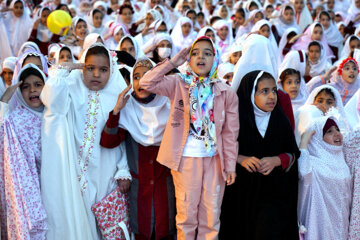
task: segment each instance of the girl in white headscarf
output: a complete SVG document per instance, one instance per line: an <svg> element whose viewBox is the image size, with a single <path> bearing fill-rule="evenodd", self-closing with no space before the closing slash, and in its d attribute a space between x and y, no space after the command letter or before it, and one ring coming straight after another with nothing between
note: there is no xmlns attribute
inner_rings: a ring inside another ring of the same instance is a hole
<svg viewBox="0 0 360 240"><path fill-rule="evenodd" d="M217 21L213 24L213 27L216 31L216 42L219 47L221 51L221 53L225 53L234 41L233 38L232 28L231 23L225 20L222 19Z"/></svg>
<svg viewBox="0 0 360 240"><path fill-rule="evenodd" d="M88 24L89 33L97 33L101 35L105 33L103 22L103 20L104 16L102 11L98 9L95 8L89 13L86 19L86 20Z"/></svg>
<svg viewBox="0 0 360 240"><path fill-rule="evenodd" d="M16 57L7 57L2 63L0 76L2 81L0 81L0 96L4 92L6 88L12 85L12 81L13 75L14 72L17 59Z"/></svg>
<svg viewBox="0 0 360 240"><path fill-rule="evenodd" d="M299 180L298 213L299 223L306 228L306 232L302 235L304 240L317 239L348 239L348 232L352 191L352 180L350 172L344 158L343 145L343 137L339 129L338 124L336 119L332 117L322 117L315 119L301 139L300 146L301 155L298 161L299 171Z"/></svg>
<svg viewBox="0 0 360 240"><path fill-rule="evenodd" d="M288 52L289 53L291 50L291 48L294 43L293 38L300 34L300 29L291 27L286 30L282 36L279 43L279 53L280 62L282 62Z"/></svg>
<svg viewBox="0 0 360 240"><path fill-rule="evenodd" d="M172 40L174 44L174 54L175 54L182 49L190 46L196 38L197 34L193 29L193 25L191 19L190 19L186 17L181 17L177 22L171 34Z"/></svg>
<svg viewBox="0 0 360 240"><path fill-rule="evenodd" d="M351 4L347 11L347 16L345 22L348 26L351 21L354 25L355 25L355 28L359 23L359 17L358 17L360 13L360 2L355 0L351 0Z"/></svg>
<svg viewBox="0 0 360 240"><path fill-rule="evenodd" d="M119 42L118 46L117 46L116 50L123 51L125 51L131 55L136 59L144 55L144 53L140 47L139 46L137 42L133 37L129 35L125 35Z"/></svg>
<svg viewBox="0 0 360 240"><path fill-rule="evenodd" d="M2 144L0 148L0 176L1 236L6 239L45 239L47 227L47 216L42 201L40 188L41 148L41 124L44 107L40 99L40 95L46 81L46 77L42 71L33 64L27 64L19 73L17 78L13 86L9 87L1 99L0 130L2 137ZM15 98L18 105L12 112L8 103L11 98Z"/></svg>
<svg viewBox="0 0 360 240"><path fill-rule="evenodd" d="M22 44L26 42L29 38L33 23L30 17L29 11L24 1L22 0L13 0L8 8L13 10L7 13L6 14L2 22L3 26L6 30L6 33L2 33L8 36L8 39L12 53L12 56L16 56Z"/></svg>
<svg viewBox="0 0 360 240"><path fill-rule="evenodd" d="M271 20L270 21L274 27L275 27L280 38L282 37L287 30L287 29L291 28L295 28L297 32L301 32L300 28L296 22L295 15L295 11L292 5L288 4L287 4L283 6L282 6L279 17Z"/></svg>
<svg viewBox="0 0 360 240"><path fill-rule="evenodd" d="M264 14L261 10L257 9L255 9L249 13L249 17L246 20L243 25L238 28L235 39L237 39L243 37L243 35L248 34L256 23L258 21L265 18Z"/></svg>
<svg viewBox="0 0 360 240"><path fill-rule="evenodd" d="M310 12L307 7L307 1L305 0L292 0L290 1L293 5L295 10L295 14L296 22L299 26L302 32L303 31L304 31L307 26L313 23L313 20Z"/></svg>
<svg viewBox="0 0 360 240"><path fill-rule="evenodd" d="M331 67L331 65L326 56L326 54L323 46L321 42L317 41L311 41L308 47L308 58L310 66L310 71L309 73L311 77L314 77L325 74Z"/></svg>
<svg viewBox="0 0 360 240"><path fill-rule="evenodd" d="M118 148L112 149L103 149L99 144L103 127L106 123L107 117L119 95L126 87L125 82L117 68L116 61L105 47L100 43L96 43L85 51L80 61L83 65L70 65L76 68L83 68L69 72L69 68L59 69L55 77L49 79L44 88L41 98L45 106L44 119L42 130L42 160L41 175L42 197L48 216L49 229L47 233L47 239L102 239L93 213L91 209L92 205L99 202L118 187L117 179L131 179L127 166L125 151L122 145Z"/></svg>

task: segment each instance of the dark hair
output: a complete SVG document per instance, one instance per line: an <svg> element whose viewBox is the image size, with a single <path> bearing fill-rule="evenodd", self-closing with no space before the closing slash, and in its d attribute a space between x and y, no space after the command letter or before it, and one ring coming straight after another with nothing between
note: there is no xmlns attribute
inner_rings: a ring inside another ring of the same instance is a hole
<svg viewBox="0 0 360 240"><path fill-rule="evenodd" d="M197 15L197 17L200 16L205 17L205 16L203 12L199 12Z"/></svg>
<svg viewBox="0 0 360 240"><path fill-rule="evenodd" d="M88 57L93 56L91 55L96 55L101 56L99 55L106 57L108 59L109 59L109 55L107 49L103 46L97 46L93 47L90 47L87 52L85 58L85 62L87 61Z"/></svg>
<svg viewBox="0 0 360 240"><path fill-rule="evenodd" d="M123 10L127 8L130 9L131 13L134 14L134 11L131 5L127 4L124 4L120 6L119 10L119 14L122 14Z"/></svg>
<svg viewBox="0 0 360 240"><path fill-rule="evenodd" d="M60 10L60 7L61 9L64 5L66 7L68 14L72 17L73 17L69 8L67 4L60 3L56 8L55 10Z"/></svg>
<svg viewBox="0 0 360 240"><path fill-rule="evenodd" d="M319 27L323 29L322 25L320 23L316 23L314 27L315 30L315 27Z"/></svg>
<svg viewBox="0 0 360 240"><path fill-rule="evenodd" d="M122 44L126 41L128 41L135 47L134 43L131 39L131 38L127 36L128 37L123 38L122 42L120 39L121 43L120 46L120 48Z"/></svg>
<svg viewBox="0 0 360 240"><path fill-rule="evenodd" d="M126 68L122 68L119 70L125 81L128 86L130 83L130 73Z"/></svg>
<svg viewBox="0 0 360 240"><path fill-rule="evenodd" d="M287 76L293 75L297 75L299 79L301 79L300 72L296 70L291 68L288 68L284 70L281 74L279 78L280 78L281 82L282 85L285 80L286 80Z"/></svg>
<svg viewBox="0 0 360 240"><path fill-rule="evenodd" d="M330 21L331 19L331 18L330 14L326 11L322 11L319 15L319 18L321 18L321 16L326 15L329 19Z"/></svg>
<svg viewBox="0 0 360 240"><path fill-rule="evenodd" d="M93 10L92 17L93 15L93 18L96 13L100 13L102 16L103 18L104 16L104 15L102 11L96 8L94 9Z"/></svg>
<svg viewBox="0 0 360 240"><path fill-rule="evenodd" d="M39 70L33 67L30 67L26 69L20 74L19 80L23 82L20 87L21 89L24 82L29 76L34 76L32 75L39 77L44 83L44 79L43 76L39 71Z"/></svg>
<svg viewBox="0 0 360 240"><path fill-rule="evenodd" d="M257 2L252 1L249 6L249 10L251 7L257 7L259 10L259 6L255 3Z"/></svg>
<svg viewBox="0 0 360 240"><path fill-rule="evenodd" d="M314 100L314 102L316 98L322 93L324 93L333 97L334 99L335 100L336 100L335 96L331 89L329 88L325 88L320 91L318 93L315 97Z"/></svg>
<svg viewBox="0 0 360 240"><path fill-rule="evenodd" d="M215 34L213 30L209 28L205 31L205 35L209 32L211 32Z"/></svg>
<svg viewBox="0 0 360 240"><path fill-rule="evenodd" d="M321 51L321 46L319 42L317 41L313 41L309 43L308 48L309 50L310 48L310 47L314 46L318 46L320 49Z"/></svg>
<svg viewBox="0 0 360 240"><path fill-rule="evenodd" d="M62 51L66 50L70 52L71 55L73 55L71 49L67 46L63 46L65 47L62 47L59 53L59 55L60 55Z"/></svg>
<svg viewBox="0 0 360 240"><path fill-rule="evenodd" d="M244 19L245 17L245 12L243 8L240 8L236 10L236 13L239 13Z"/></svg>
<svg viewBox="0 0 360 240"><path fill-rule="evenodd" d="M291 6L287 5L284 10L284 12L287 10L292 10L294 13L294 10Z"/></svg>
<svg viewBox="0 0 360 240"><path fill-rule="evenodd" d="M266 9L271 8L275 9L274 8L274 6L270 4L266 6Z"/></svg>
<svg viewBox="0 0 360 240"><path fill-rule="evenodd" d="M295 31L290 31L292 32L288 33L287 37L287 41L289 41L294 37L297 35Z"/></svg>
<svg viewBox="0 0 360 240"><path fill-rule="evenodd" d="M197 15L195 10L193 9L191 9L187 11L186 16L189 14L195 14L195 17Z"/></svg>
<svg viewBox="0 0 360 240"><path fill-rule="evenodd" d="M255 87L255 91L259 90L258 89L258 86L260 82L266 79L271 79L275 81L274 77L269 73L268 72L264 72L260 78L259 78Z"/></svg>
<svg viewBox="0 0 360 240"><path fill-rule="evenodd" d="M359 38L358 38L354 35L350 37L349 45L350 43L351 42L355 40L359 40Z"/></svg>
<svg viewBox="0 0 360 240"><path fill-rule="evenodd" d="M212 24L218 20L221 20L222 18L218 16L213 16L210 20L210 25L214 25Z"/></svg>

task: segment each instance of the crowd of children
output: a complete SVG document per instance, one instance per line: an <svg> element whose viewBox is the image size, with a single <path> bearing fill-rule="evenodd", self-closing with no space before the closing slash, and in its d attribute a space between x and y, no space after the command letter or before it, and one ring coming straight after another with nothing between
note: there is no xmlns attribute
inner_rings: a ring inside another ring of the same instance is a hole
<svg viewBox="0 0 360 240"><path fill-rule="evenodd" d="M320 239L359 240L360 233L360 0L264 0L63 0L0 0L0 239L28 240L167 239L192 240L229 239L264 240ZM50 32L47 20L51 13L58 10L67 12L72 20L71 25L56 33Z"/></svg>

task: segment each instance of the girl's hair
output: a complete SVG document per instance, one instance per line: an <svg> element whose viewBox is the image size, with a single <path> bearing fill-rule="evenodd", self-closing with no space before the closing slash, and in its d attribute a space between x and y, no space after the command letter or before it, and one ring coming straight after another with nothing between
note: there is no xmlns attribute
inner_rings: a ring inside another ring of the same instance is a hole
<svg viewBox="0 0 360 240"><path fill-rule="evenodd" d="M134 14L134 11L131 5L127 4L124 4L120 6L119 10L119 14L121 15L124 9L128 8L129 10L130 8L131 13Z"/></svg>
<svg viewBox="0 0 360 240"><path fill-rule="evenodd" d="M211 29L207 29L205 33L205 35L209 32L211 32L215 34Z"/></svg>
<svg viewBox="0 0 360 240"><path fill-rule="evenodd" d="M94 9L93 12L93 16L92 14L93 18L95 14L98 13L100 13L103 17L103 12L102 11L98 9Z"/></svg>
<svg viewBox="0 0 360 240"><path fill-rule="evenodd" d="M287 5L284 10L284 13L287 9L288 10L294 11L294 10L291 6Z"/></svg>
<svg viewBox="0 0 360 240"><path fill-rule="evenodd" d="M121 43L120 48L122 44L126 41L130 42L135 48L133 41L128 37L125 37Z"/></svg>
<svg viewBox="0 0 360 240"><path fill-rule="evenodd" d="M186 16L189 14L195 14L195 17L197 15L195 10L191 9L187 11Z"/></svg>
<svg viewBox="0 0 360 240"><path fill-rule="evenodd" d="M253 1L252 1L249 6L249 10L251 7L257 7L258 9L258 5Z"/></svg>
<svg viewBox="0 0 360 240"><path fill-rule="evenodd" d="M213 16L210 20L210 25L213 25L217 20L221 20L222 18L218 16Z"/></svg>
<svg viewBox="0 0 360 240"><path fill-rule="evenodd" d="M107 58L108 59L109 59L109 55L108 52L105 47L101 46L97 46L89 48L86 54L85 58L85 62L87 61L88 57L93 56L91 55L103 56Z"/></svg>
<svg viewBox="0 0 360 240"><path fill-rule="evenodd" d="M270 73L264 72L260 78L259 78L255 87L255 93L258 89L258 86L261 81L265 79L270 79L274 80L275 83L275 79L274 78Z"/></svg>
<svg viewBox="0 0 360 240"><path fill-rule="evenodd" d="M65 6L67 10L67 13L72 17L73 17L69 8L67 5L67 4L60 3L56 8L55 10L61 10L59 9Z"/></svg>
<svg viewBox="0 0 360 240"><path fill-rule="evenodd" d="M331 19L330 14L326 11L322 11L319 16L319 18L320 18L325 15L326 16L330 19L329 20Z"/></svg>
<svg viewBox="0 0 360 240"><path fill-rule="evenodd" d="M294 37L297 35L295 31L290 31L292 32L288 33L287 37L287 41L289 41Z"/></svg>
<svg viewBox="0 0 360 240"><path fill-rule="evenodd" d="M351 37L349 43L350 45L350 41L351 42L355 40L360 40L354 35L352 36Z"/></svg>
<svg viewBox="0 0 360 240"><path fill-rule="evenodd" d="M70 52L71 55L72 53L69 47L65 46L63 47L62 47L59 53L63 52L62 51L66 50ZM60 55L61 54L59 54L59 55Z"/></svg>
<svg viewBox="0 0 360 240"><path fill-rule="evenodd" d="M330 88L325 88L320 91L318 93L315 97L314 100L314 102L316 98L322 93L324 93L333 97L335 101L335 96L333 92L332 92Z"/></svg>
<svg viewBox="0 0 360 240"><path fill-rule="evenodd" d="M244 19L245 17L245 12L243 8L240 8L236 10L236 13L239 13Z"/></svg>
<svg viewBox="0 0 360 240"><path fill-rule="evenodd" d="M266 9L271 8L275 9L274 8L274 6L270 4L266 6Z"/></svg>
<svg viewBox="0 0 360 240"><path fill-rule="evenodd" d="M322 25L320 23L316 23L314 27L315 30L315 27L319 27L322 28Z"/></svg>
<svg viewBox="0 0 360 240"><path fill-rule="evenodd" d="M199 16L205 17L204 13L202 12L200 12L196 15Z"/></svg>
<svg viewBox="0 0 360 240"><path fill-rule="evenodd" d="M40 71L32 67L30 67L26 69L20 74L19 80L23 82L21 85L23 85L24 82L26 78L28 78L30 76L34 75L38 77L44 82L44 80L43 75L39 72Z"/></svg>
<svg viewBox="0 0 360 240"><path fill-rule="evenodd" d="M42 63L41 58L42 57L30 54L29 55L25 57L22 64L23 64L24 64L27 59L31 57L35 57L39 58L39 59ZM24 65L21 66L23 67Z"/></svg>
<svg viewBox="0 0 360 240"><path fill-rule="evenodd" d="M309 50L310 48L310 47L314 46L318 46L320 49L321 51L321 46L319 42L317 41L313 41L309 43L308 48Z"/></svg>
<svg viewBox="0 0 360 240"><path fill-rule="evenodd" d="M300 72L296 70L291 68L288 68L286 69L282 72L280 76L281 84L283 84L287 77L288 76L293 75L297 75L299 79L301 79L300 74Z"/></svg>

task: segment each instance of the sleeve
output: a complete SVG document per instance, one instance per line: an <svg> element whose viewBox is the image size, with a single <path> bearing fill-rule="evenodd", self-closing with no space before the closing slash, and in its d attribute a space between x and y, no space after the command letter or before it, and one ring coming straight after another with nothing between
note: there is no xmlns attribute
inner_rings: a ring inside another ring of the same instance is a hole
<svg viewBox="0 0 360 240"><path fill-rule="evenodd" d="M301 154L298 160L298 168L299 178L306 183L310 183L311 181L312 175L311 156L307 149L300 149Z"/></svg>
<svg viewBox="0 0 360 240"><path fill-rule="evenodd" d="M132 180L132 179L128 165L127 160L125 144L125 142L122 142L120 145L120 154L121 154L120 158L117 163L116 168L117 166L117 170L114 177L115 180L120 180L118 179L125 180Z"/></svg>
<svg viewBox="0 0 360 240"><path fill-rule="evenodd" d="M289 120L292 128L294 131L295 127L295 124L294 115L292 107L291 100L288 94L282 91L279 91L278 94L279 98L279 102L282 109Z"/></svg>
<svg viewBox="0 0 360 240"><path fill-rule="evenodd" d="M7 119L9 117L10 113L10 109L9 104L0 101L0 115L3 119Z"/></svg>
<svg viewBox="0 0 360 240"><path fill-rule="evenodd" d="M32 42L36 41L37 33L37 29L32 29L30 36L28 40L29 41L34 41Z"/></svg>
<svg viewBox="0 0 360 240"><path fill-rule="evenodd" d="M295 154L289 153L283 153L277 156L280 158L281 162L282 169L286 171L287 172L289 171L291 167L294 163L296 158Z"/></svg>
<svg viewBox="0 0 360 240"><path fill-rule="evenodd" d="M59 43L60 41L60 37L62 36L55 34L53 34L50 41L52 43Z"/></svg>
<svg viewBox="0 0 360 240"><path fill-rule="evenodd" d="M118 146L123 142L125 138L126 132L124 129L118 127L119 124L120 112L116 115L113 114L113 110L109 113L109 117L103 130L101 135L100 144L102 147L109 148L114 148Z"/></svg>
<svg viewBox="0 0 360 240"><path fill-rule="evenodd" d="M235 171L238 153L238 142L237 140L239 132L240 126L239 119L238 102L238 98L236 94L233 90L229 88L227 92L226 105L225 107L226 111L225 120L222 131L223 150L225 167L225 172L231 172Z"/></svg>
<svg viewBox="0 0 360 240"><path fill-rule="evenodd" d="M180 78L178 75L172 75L166 76L167 73L172 70L174 66L173 65L167 58L166 60L162 62L155 67L149 71L141 78L140 82L140 86L146 90L153 93L169 97L169 98L173 98L176 86L177 77Z"/></svg>

